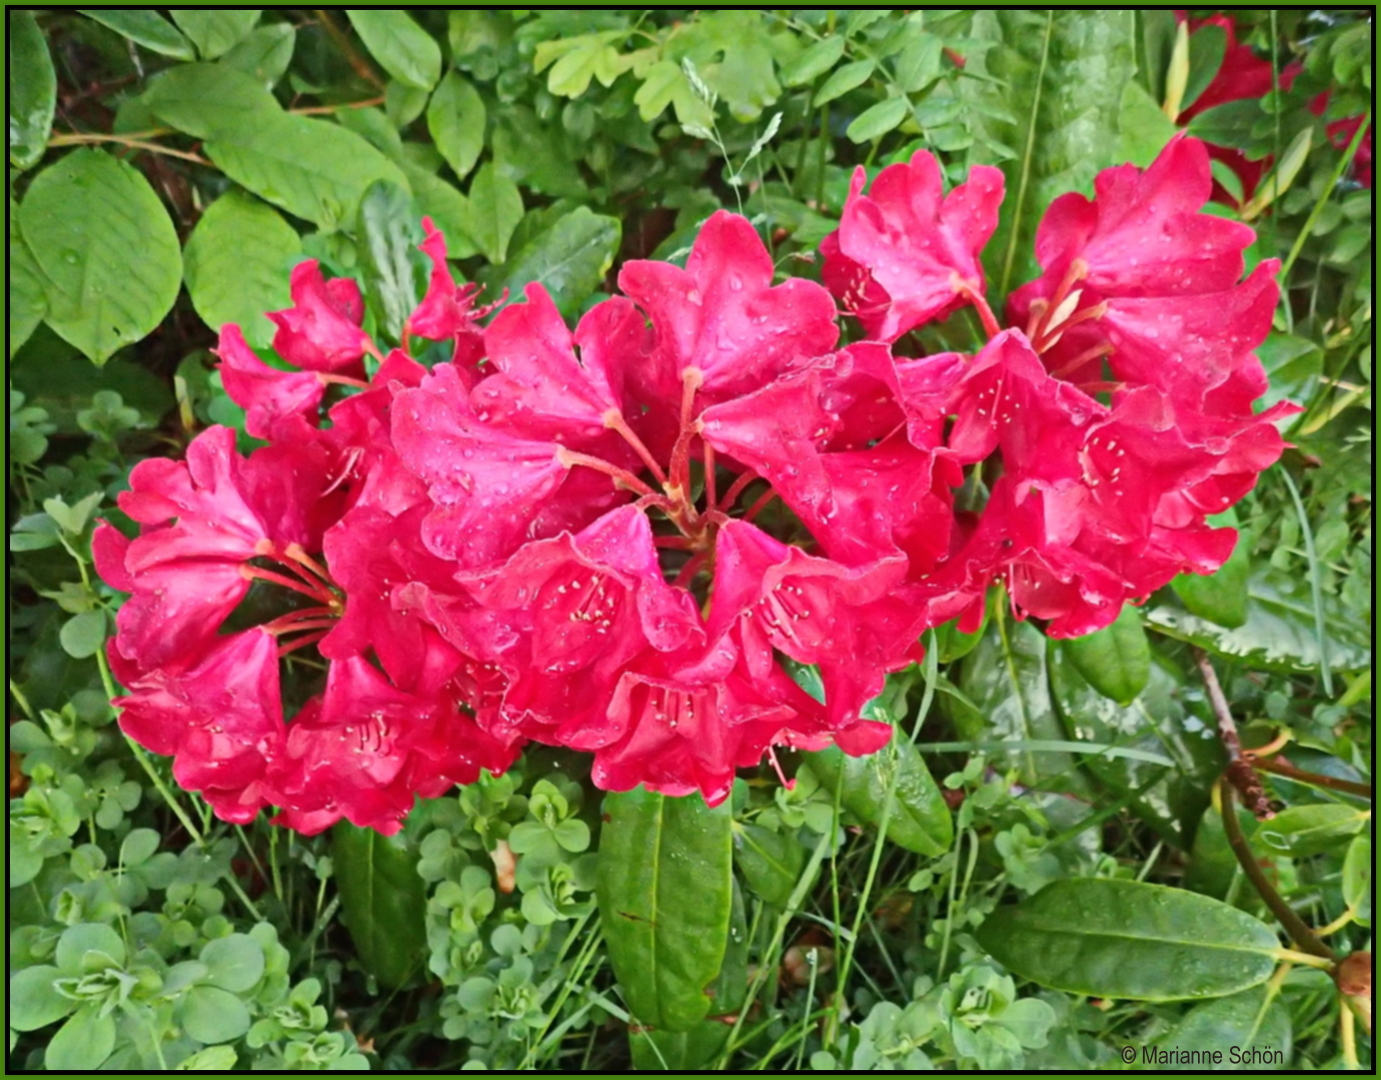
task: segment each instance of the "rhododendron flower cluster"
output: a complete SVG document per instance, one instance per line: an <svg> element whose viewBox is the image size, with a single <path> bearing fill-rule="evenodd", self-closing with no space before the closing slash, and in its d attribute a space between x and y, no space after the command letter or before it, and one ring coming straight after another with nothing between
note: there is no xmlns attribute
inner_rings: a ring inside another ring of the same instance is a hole
<svg viewBox="0 0 1381 1080"><path fill-rule="evenodd" d="M1242 277L1251 228L1200 212L1212 185L1204 146L1178 139L1145 173L1127 165L1100 174L1093 199L1068 194L1051 205L1035 241L1042 274L1009 297L1006 329L986 302L980 252L997 225L1003 176L982 166L946 195L937 162L924 151L866 181L860 169L837 231L824 242L823 282L776 281L773 260L748 220L720 211L705 223L684 266L645 260L622 266L617 295L592 307L571 331L541 284L490 317L450 275L443 238L425 221L433 275L399 347L385 354L365 331L359 288L305 261L292 274L293 308L273 315L280 367L266 363L227 325L218 348L224 384L262 446L243 456L226 427L199 434L182 460L141 462L119 504L143 529L134 540L103 524L93 542L99 573L127 593L110 650L126 732L174 761L175 776L233 822L275 806L283 823L311 833L343 817L389 833L414 800L507 767L528 740L591 752L596 785L726 798L737 769L775 760L776 747L875 752L891 731L862 714L889 674L918 660L922 631L953 619L975 629L991 584L1004 582L1015 615L1041 619L1052 636L1090 633L1182 571L1213 572L1231 553L1235 534L1205 521L1240 499L1283 448L1273 421L1290 408L1253 412L1266 380L1252 349L1265 337L1276 298L1274 261ZM989 338L975 354L911 355L909 332L972 304ZM449 359L427 368L412 357L419 341L443 342ZM823 701L800 689L792 666L818 668ZM955 498L991 482L985 505Z"/></svg>

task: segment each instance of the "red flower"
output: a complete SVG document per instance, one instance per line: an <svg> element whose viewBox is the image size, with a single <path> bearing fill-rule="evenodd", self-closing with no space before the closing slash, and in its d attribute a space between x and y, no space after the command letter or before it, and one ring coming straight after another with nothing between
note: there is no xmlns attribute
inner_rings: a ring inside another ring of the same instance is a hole
<svg viewBox="0 0 1381 1080"><path fill-rule="evenodd" d="M444 236L435 227L430 217L422 217L425 240L418 247L432 263L427 294L408 318L405 329L407 333L438 341L454 340L452 362L466 370L473 370L484 355L483 336L476 323L493 307L476 309L474 302L480 287L474 284L457 286L447 263L447 250Z"/></svg>
<svg viewBox="0 0 1381 1080"><path fill-rule="evenodd" d="M862 194L867 179L864 168L856 168L839 228L821 244L825 259L822 277L846 310L856 315L871 338L892 342L917 326L945 316L983 294L984 280L979 254L996 228L1004 181L1000 169L975 165L966 181L944 196L939 164L929 152L917 151L908 164L892 164L879 173L868 196Z"/></svg>
<svg viewBox="0 0 1381 1080"><path fill-rule="evenodd" d="M287 361L304 370L328 372L354 378L364 378L362 358L366 353L376 353L371 339L361 328L364 311L363 301L358 285L348 277L324 281L317 260L308 260L296 265L291 274L290 293L294 306L284 311L269 313L268 317L278 326L272 344L275 351Z"/></svg>

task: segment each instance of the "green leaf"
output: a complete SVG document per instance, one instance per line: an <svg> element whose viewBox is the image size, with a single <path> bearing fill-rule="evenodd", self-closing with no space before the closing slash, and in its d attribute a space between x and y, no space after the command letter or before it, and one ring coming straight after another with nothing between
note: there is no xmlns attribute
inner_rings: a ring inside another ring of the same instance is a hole
<svg viewBox="0 0 1381 1080"><path fill-rule="evenodd" d="M333 830L332 839L334 872L342 903L343 918L350 932L360 964L386 988L399 989L421 972L426 951L426 906L425 885L417 871L418 854L400 837L384 837L370 829L362 829L342 820Z"/></svg>
<svg viewBox="0 0 1381 1080"><path fill-rule="evenodd" d="M42 277L38 264L19 231L18 206L12 199L9 203L8 239L9 265L9 306L8 310L9 356L12 357L29 338L42 320L47 308Z"/></svg>
<svg viewBox="0 0 1381 1080"><path fill-rule="evenodd" d="M425 272L418 264L417 246L423 239L419 215L410 193L391 183L377 180L367 191L361 203L356 230L366 293L387 335L394 341L401 341L406 319L420 302Z"/></svg>
<svg viewBox="0 0 1381 1080"><path fill-rule="evenodd" d="M1244 150L1250 149L1255 141L1253 130L1265 115L1259 100L1254 97L1215 106L1198 114L1189 122L1187 130L1190 135L1220 145Z"/></svg>
<svg viewBox="0 0 1381 1080"><path fill-rule="evenodd" d="M262 946L248 934L234 933L222 938L214 939L202 948L198 958L207 968L205 981L223 990L235 993L245 993L253 989L263 975L265 968L265 954Z"/></svg>
<svg viewBox="0 0 1381 1080"><path fill-rule="evenodd" d="M190 988L182 1001L180 1013L180 1024L187 1035L203 1043L211 1044L228 1042L242 1036L250 1027L251 1017L247 1007L238 995L214 986L197 985Z"/></svg>
<svg viewBox="0 0 1381 1080"><path fill-rule="evenodd" d="M99 923L78 923L63 931L57 945L54 958L57 965L65 975L74 975L84 972L89 954L96 954L97 959L113 961L117 966L124 963L126 952L123 940L111 926Z"/></svg>
<svg viewBox="0 0 1381 1080"><path fill-rule="evenodd" d="M1249 580L1251 575L1250 539L1239 534L1233 553L1224 565L1213 575L1180 574L1170 584L1190 613L1226 629L1237 629L1245 625L1247 618ZM1229 522L1226 515L1215 524L1236 524L1235 513Z"/></svg>
<svg viewBox="0 0 1381 1080"><path fill-rule="evenodd" d="M1112 624L1104 629L1081 637L1064 640L1060 646L1088 684L1105 697L1124 705L1133 701L1147 685L1151 663L1149 645L1139 609L1127 604Z"/></svg>
<svg viewBox="0 0 1381 1080"><path fill-rule="evenodd" d="M842 57L846 39L840 35L833 35L816 42L806 49L780 70L781 83L790 89L808 84L830 69Z"/></svg>
<svg viewBox="0 0 1381 1080"><path fill-rule="evenodd" d="M275 86L285 74L294 54L296 42L296 31L291 23L282 22L256 28L222 57L222 64L247 73L267 88Z"/></svg>
<svg viewBox="0 0 1381 1080"><path fill-rule="evenodd" d="M976 932L980 945L1009 970L1044 987L1096 997L1159 1001L1221 997L1263 983L1273 972L1280 947L1273 930L1264 923L1220 901L1178 889L1123 880L1071 879L1055 882L1019 905L997 908Z"/></svg>
<svg viewBox="0 0 1381 1080"><path fill-rule="evenodd" d="M104 644L107 631L105 611L90 611L76 615L63 624L59 636L62 647L72 658L83 659L94 655Z"/></svg>
<svg viewBox="0 0 1381 1080"><path fill-rule="evenodd" d="M621 239L621 227L616 218L596 214L583 206L562 217L523 246L508 262L503 286L513 297L520 296L529 283L540 283L549 291L564 317L573 318L580 312L584 303L604 279L618 251Z"/></svg>
<svg viewBox="0 0 1381 1080"><path fill-rule="evenodd" d="M493 163L488 163L479 169L472 181L468 197L470 216L465 232L479 247L481 252L489 262L496 264L504 262L509 241L523 213L523 199L515 183L497 171Z"/></svg>
<svg viewBox="0 0 1381 1080"><path fill-rule="evenodd" d="M149 9L77 9L83 14L134 42L162 55L180 60L189 61L196 59L194 47L176 28L160 15Z"/></svg>
<svg viewBox="0 0 1381 1080"><path fill-rule="evenodd" d="M936 35L923 30L910 35L907 45L895 60L894 68L898 85L905 93L913 93L924 89L940 77L942 65L943 41Z"/></svg>
<svg viewBox="0 0 1381 1080"><path fill-rule="evenodd" d="M794 836L784 835L759 825L734 822L733 831L735 863L747 887L765 902L778 905L785 905L796 885L804 863L804 850Z"/></svg>
<svg viewBox="0 0 1381 1080"><path fill-rule="evenodd" d="M678 798L638 790L609 794L605 800L605 822L601 835L596 893L611 963L630 1010L639 1024L672 1031L689 1031L708 1014L712 1002L705 992L719 974L726 951L732 904L732 851L730 803L708 808L699 794Z"/></svg>
<svg viewBox="0 0 1381 1080"><path fill-rule="evenodd" d="M1122 157L1141 168L1148 167L1178 130L1176 126L1139 82L1128 81L1123 90L1118 117L1118 124Z"/></svg>
<svg viewBox="0 0 1381 1080"><path fill-rule="evenodd" d="M276 329L264 313L284 309L289 305L288 280L292 264L301 253L301 238L274 209L243 192L232 189L208 207L190 236L184 252L184 274L189 295L198 314L213 331L230 322L240 326L250 346L267 347Z"/></svg>
<svg viewBox="0 0 1381 1080"><path fill-rule="evenodd" d="M178 1071L214 1071L227 1072L234 1069L237 1062L236 1050L230 1045L213 1045L191 1054L176 1066Z"/></svg>
<svg viewBox="0 0 1381 1080"><path fill-rule="evenodd" d="M254 29L261 15L261 9L169 9L173 20L186 36L192 41L201 57L208 60L220 57L240 42Z"/></svg>
<svg viewBox="0 0 1381 1080"><path fill-rule="evenodd" d="M1345 905L1358 912L1358 921L1363 925L1370 926L1372 903L1371 897L1373 886L1372 842L1370 836L1364 833L1352 839L1345 857L1342 873L1342 892Z"/></svg>
<svg viewBox="0 0 1381 1080"><path fill-rule="evenodd" d="M393 9L347 9L348 18L370 53L393 78L414 89L429 91L435 86L441 74L441 51L436 41L404 12Z"/></svg>
<svg viewBox="0 0 1381 1080"><path fill-rule="evenodd" d="M846 130L847 138L856 143L864 143L880 138L900 125L910 113L910 102L904 97L893 97L880 102L868 108L851 122Z"/></svg>
<svg viewBox="0 0 1381 1080"><path fill-rule="evenodd" d="M77 1004L57 991L53 983L60 975L59 969L50 965L41 965L22 969L11 976L9 982L9 1026L15 1031L32 1031L46 1026L67 1015Z"/></svg>
<svg viewBox="0 0 1381 1080"><path fill-rule="evenodd" d="M709 129L714 123L714 112L693 90L681 66L670 59L663 59L649 68L634 98L641 120L650 121L661 115L669 103L673 106L678 123L684 128Z"/></svg>
<svg viewBox="0 0 1381 1080"><path fill-rule="evenodd" d="M114 1048L116 1033L114 1016L102 1016L95 1006L84 1006L74 1013L52 1038L45 1051L44 1064L50 1072L89 1072L98 1069L110 1056Z"/></svg>
<svg viewBox="0 0 1381 1080"><path fill-rule="evenodd" d="M1226 50L1226 34L1223 28L1207 22L1196 28L1189 38L1189 74L1179 112L1189 109L1212 81L1222 66Z"/></svg>
<svg viewBox="0 0 1381 1080"><path fill-rule="evenodd" d="M863 84L870 78L876 67L875 61L865 59L848 63L834 71L815 95L813 106L818 107L834 100Z"/></svg>
<svg viewBox="0 0 1381 1080"><path fill-rule="evenodd" d="M1369 823L1372 812L1338 804L1310 804L1287 807L1271 820L1260 822L1252 842L1265 851L1303 857L1334 849L1340 849Z"/></svg>
<svg viewBox="0 0 1381 1080"><path fill-rule="evenodd" d="M1274 1051L1280 1052L1284 1062L1292 1061L1293 1035L1289 1012L1267 987L1256 987L1217 1000L1194 1005L1155 1045L1159 1048L1190 1048L1207 1051L1218 1050L1222 1055L1222 1064L1215 1067L1215 1071L1256 1071L1262 1067L1259 1063L1272 1061ZM1251 1051L1272 1056L1255 1058L1254 1064ZM1166 1064L1163 1068L1178 1069L1175 1064ZM1235 1064L1232 1049L1237 1051Z"/></svg>
<svg viewBox="0 0 1381 1080"><path fill-rule="evenodd" d="M457 72L451 71L441 82L433 94L427 108L427 127L437 148L459 178L463 180L474 166L483 149L487 118L484 102L471 83Z"/></svg>
<svg viewBox="0 0 1381 1080"><path fill-rule="evenodd" d="M24 11L9 11L8 16L9 158L14 167L25 170L38 162L46 148L51 129L56 103L56 75L44 36L32 15Z"/></svg>
<svg viewBox="0 0 1381 1080"><path fill-rule="evenodd" d="M470 238L467 229L472 219L472 210L468 199L457 188L441 179L413 166L404 165L403 170L411 186L420 211L434 219L434 223L443 233L447 242L448 257L452 259L468 258L478 253L478 249Z"/></svg>
<svg viewBox="0 0 1381 1080"><path fill-rule="evenodd" d="M998 297L1035 274L1033 239L1038 222L1054 198L1069 191L1088 191L1098 170L1119 162L1118 104L1135 68L1135 15L1131 9L1093 11L1066 9L1035 11L983 10L974 16L973 37L999 42L983 55L984 72L994 80L964 79L958 85L980 113L980 145L1007 147L1016 157L1000 162L1006 176L1007 192L999 228L985 250ZM998 118L1015 113L1012 123Z"/></svg>
<svg viewBox="0 0 1381 1080"><path fill-rule="evenodd" d="M633 64L633 60L620 54L614 46L628 37L625 30L614 30L543 42L537 46L533 59L535 71L539 73L551 64L546 86L553 95L574 98L585 93L592 79L597 79L603 87L608 87Z"/></svg>
<svg viewBox="0 0 1381 1080"><path fill-rule="evenodd" d="M197 63L176 67L153 78L141 99L157 118L174 128L201 139L217 137L221 133L233 132L262 123L272 123L282 115L281 107L262 82L247 72L225 64Z"/></svg>
<svg viewBox="0 0 1381 1080"><path fill-rule="evenodd" d="M32 183L19 210L20 231L44 274L49 326L99 365L120 347L143 338L157 326L172 307L181 283L181 253L172 220L146 180L135 168L99 150L78 149L41 172Z"/></svg>
<svg viewBox="0 0 1381 1080"><path fill-rule="evenodd" d="M977 709L954 710L955 727L962 738L978 740L1027 741L1064 739L1064 732L1052 705L1046 671L1047 657L1046 638L1027 622L1013 622L998 604L1006 603L1004 596L993 604L994 612L981 642L963 661L958 687ZM994 756L997 762L1018 764L1022 785L1050 787L1053 783L1062 790L1080 791L1087 785L1077 770L1075 760L1065 753L1040 753L1029 750ZM953 702L942 699L945 708L952 708Z"/></svg>
<svg viewBox="0 0 1381 1080"><path fill-rule="evenodd" d="M1147 624L1164 634L1199 646L1219 656L1240 661L1249 668L1286 672L1308 672L1318 668L1320 653L1308 576L1294 576L1269 566L1254 570L1249 581L1245 620L1239 628L1228 629L1166 602L1147 610ZM1335 670L1354 672L1371 667L1370 627L1331 595L1323 597L1329 665Z"/></svg>
<svg viewBox="0 0 1381 1080"><path fill-rule="evenodd" d="M886 834L887 840L916 853L934 857L948 851L953 842L953 822L949 808L920 754L906 738L895 735L889 745L876 753L862 757L848 756L836 746L802 755L827 791L833 793L842 778L842 803L850 812L875 829L881 825L889 787L896 783Z"/></svg>
<svg viewBox="0 0 1381 1080"><path fill-rule="evenodd" d="M276 116L245 117L244 121L219 130L205 143L205 151L229 177L262 198L329 231L352 222L366 189L376 180L389 180L408 191L407 179L398 167L361 137L333 123L280 113Z"/></svg>

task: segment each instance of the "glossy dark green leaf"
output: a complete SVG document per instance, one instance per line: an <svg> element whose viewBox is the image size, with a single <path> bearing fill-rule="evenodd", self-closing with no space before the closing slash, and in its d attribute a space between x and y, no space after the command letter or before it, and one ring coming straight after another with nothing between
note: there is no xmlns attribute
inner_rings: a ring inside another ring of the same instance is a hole
<svg viewBox="0 0 1381 1080"><path fill-rule="evenodd" d="M1128 704L1138 696L1145 687L1150 674L1151 661L1149 645L1139 609L1127 604L1112 624L1104 629L1078 638L1065 639L1061 644L1061 648L1088 684L1105 697L1122 704Z"/></svg>
<svg viewBox="0 0 1381 1080"><path fill-rule="evenodd" d="M468 258L478 253L478 247L469 236L468 229L472 222L472 211L469 199L453 185L423 170L405 164L402 169L407 177L420 211L430 217L446 238L448 257L452 259Z"/></svg>
<svg viewBox="0 0 1381 1080"><path fill-rule="evenodd" d="M1048 988L1097 997L1157 1001L1221 997L1263 983L1274 971L1280 946L1273 930L1255 918L1219 901L1179 889L1124 880L1072 879L1057 882L1017 905L997 908L976 931L980 944L1008 970Z"/></svg>
<svg viewBox="0 0 1381 1080"><path fill-rule="evenodd" d="M856 143L864 143L880 138L900 125L911 112L909 101L904 97L892 97L884 100L868 108L851 122L846 130L847 138Z"/></svg>
<svg viewBox="0 0 1381 1080"><path fill-rule="evenodd" d="M10 164L19 169L29 168L41 158L51 131L56 102L56 75L44 36L32 15L26 11L9 11L8 16L8 142Z"/></svg>
<svg viewBox="0 0 1381 1080"><path fill-rule="evenodd" d="M1181 104L1181 112L1193 105L1218 73L1223 64L1226 50L1226 34L1223 28L1207 22L1196 28L1189 38L1189 74Z"/></svg>
<svg viewBox="0 0 1381 1080"><path fill-rule="evenodd" d="M289 307L288 277L292 264L301 251L301 239L276 210L243 192L232 189L207 208L190 236L184 251L184 273L189 295L198 314L211 329L218 330L227 323L239 324L251 346L268 347L276 328L264 314Z"/></svg>
<svg viewBox="0 0 1381 1080"><path fill-rule="evenodd" d="M12 199L9 204L8 239L9 269L8 346L11 358L29 338L42 320L47 308L41 272L37 263L19 231L17 205Z"/></svg>
<svg viewBox="0 0 1381 1080"><path fill-rule="evenodd" d="M877 753L860 758L847 755L835 747L802 755L827 791L834 791L842 778L842 804L853 814L875 829L880 825L886 804L888 788L895 784L894 799L887 825L887 840L916 853L932 857L945 853L953 843L953 820L947 804L920 754L906 738L894 735L892 741Z"/></svg>
<svg viewBox="0 0 1381 1080"><path fill-rule="evenodd" d="M939 651L938 659L941 664L948 664L969 654L982 639L988 623L988 613L985 606L983 621L977 629L970 633L960 632L957 620L952 620L934 629L933 646Z"/></svg>
<svg viewBox="0 0 1381 1080"><path fill-rule="evenodd" d="M1271 995L1267 987L1259 986L1213 1001L1192 1006L1175 1025L1155 1043L1156 1047L1220 1051L1221 1061L1214 1071L1260 1071L1275 1062L1274 1053L1279 1052L1284 1063L1292 1062L1293 1034L1290 1014L1278 996ZM1171 1064L1163 1067L1173 1070L1181 1067Z"/></svg>
<svg viewBox="0 0 1381 1080"><path fill-rule="evenodd" d="M638 790L606 795L596 891L605 939L613 969L628 1007L638 1024L671 1031L689 1031L709 1014L713 1000L707 993L721 971L728 943L732 905L732 818L728 801L711 810L699 794L678 798Z"/></svg>
<svg viewBox="0 0 1381 1080"><path fill-rule="evenodd" d="M1248 591L1251 572L1250 537L1239 535L1233 554L1216 573L1207 576L1188 573L1179 574L1170 584L1190 613L1226 629L1238 629L1247 622ZM1230 524L1225 520L1218 524Z"/></svg>
<svg viewBox="0 0 1381 1080"><path fill-rule="evenodd" d="M388 989L399 989L422 971L426 948L426 886L417 872L418 854L400 837L387 837L342 820L332 831L332 866L342 905L342 915L355 946L356 955L363 968Z"/></svg>
<svg viewBox="0 0 1381 1080"><path fill-rule="evenodd" d="M167 211L143 176L129 164L99 150L77 149L37 175L18 211L21 232L43 275L49 326L99 365L118 349L145 336L156 327L171 308L182 282L181 248Z"/></svg>
<svg viewBox="0 0 1381 1080"><path fill-rule="evenodd" d="M446 75L433 93L427 108L427 126L437 148L459 178L463 180L474 166L484 146L487 116L483 100L470 82L457 72L452 71Z"/></svg>
<svg viewBox="0 0 1381 1080"><path fill-rule="evenodd" d="M1273 818L1258 825L1253 842L1260 850L1302 857L1330 850L1342 850L1370 821L1372 812L1345 805L1328 803L1289 806Z"/></svg>
<svg viewBox="0 0 1381 1080"><path fill-rule="evenodd" d="M1241 661L1248 667L1283 672L1307 672L1317 669L1321 657L1307 575L1291 575L1268 566L1254 569L1248 583L1245 621L1238 628L1228 629L1166 601L1147 608L1147 625L1169 636L1195 644L1225 658ZM1323 596L1329 667L1349 672L1367 669L1371 664L1370 627L1357 613L1345 609L1333 596Z"/></svg>
<svg viewBox="0 0 1381 1080"><path fill-rule="evenodd" d="M784 835L759 825L734 822L734 851L735 863L748 889L767 903L784 905L794 889L804 864L804 850L794 836Z"/></svg>
<svg viewBox="0 0 1381 1080"><path fill-rule="evenodd" d="M376 181L367 191L361 203L356 233L358 240L366 294L387 336L400 342L407 317L421 301L426 274L419 262L423 257L416 247L423 239L419 214L410 193L387 181Z"/></svg>
<svg viewBox="0 0 1381 1080"><path fill-rule="evenodd" d="M962 738L980 741L1065 739L1064 732L1051 700L1047 676L1046 638L1029 623L1014 621L1000 608L991 620L979 645L963 660L958 687L975 708L953 708L954 702L944 701ZM1067 791L1084 791L1087 786L1074 758L1062 752L1037 753L1029 749L996 756L996 761L1018 765L1022 783Z"/></svg>
<svg viewBox="0 0 1381 1080"><path fill-rule="evenodd" d="M152 80L141 99L159 120L197 138L211 138L234 132L259 123L271 123L282 114L281 107L262 82L250 73L224 64L198 63L175 67Z"/></svg>
<svg viewBox="0 0 1381 1080"><path fill-rule="evenodd" d="M546 287L564 316L574 319L590 295L603 281L619 248L621 237L620 222L615 218L596 214L583 206L559 218L550 228L536 235L508 260L503 286L509 290L511 296L520 296L528 283L537 282Z"/></svg>
<svg viewBox="0 0 1381 1080"><path fill-rule="evenodd" d="M193 46L175 27L155 11L150 9L78 9L83 14L134 42L160 54L179 60L190 61L196 58Z"/></svg>
<svg viewBox="0 0 1381 1080"><path fill-rule="evenodd" d="M407 86L429 92L441 76L441 54L439 44L403 11L394 9L348 9L347 13L351 23L370 53L391 76Z"/></svg>
<svg viewBox="0 0 1381 1080"><path fill-rule="evenodd" d="M468 194L469 219L465 230L489 262L497 264L505 261L509 241L523 213L523 201L516 184L490 163L481 167L475 175Z"/></svg>
<svg viewBox="0 0 1381 1080"><path fill-rule="evenodd" d="M988 144L1002 146L1014 157L1001 161L1006 177L1007 192L998 229L984 251L998 297L1035 275L1033 233L1047 206L1061 193L1088 190L1097 171L1119 162L1118 103L1135 70L1136 19L1131 9L1094 11L1067 9L1036 11L999 9L982 11L974 17L974 37L999 42L983 56L984 72L996 80L965 79L960 87L986 115L978 132ZM1012 122L997 118L1009 114Z"/></svg>
<svg viewBox="0 0 1381 1080"><path fill-rule="evenodd" d="M261 9L209 9L169 9L173 20L181 31L192 41L201 57L208 60L220 57L242 41L254 29L261 15Z"/></svg>

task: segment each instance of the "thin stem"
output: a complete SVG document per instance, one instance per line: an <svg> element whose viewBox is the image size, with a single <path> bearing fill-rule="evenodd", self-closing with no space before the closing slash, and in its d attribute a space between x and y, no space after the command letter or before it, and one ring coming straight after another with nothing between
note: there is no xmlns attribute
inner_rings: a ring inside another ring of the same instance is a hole
<svg viewBox="0 0 1381 1080"><path fill-rule="evenodd" d="M335 598L322 587L311 588L299 580L271 571L247 565L241 565L241 574L248 579L261 579L279 585L322 602L329 603Z"/></svg>
<svg viewBox="0 0 1381 1080"><path fill-rule="evenodd" d="M280 659L296 650L316 643L324 638L330 631L326 629L307 635L279 648L277 654Z"/></svg>
<svg viewBox="0 0 1381 1080"><path fill-rule="evenodd" d="M651 452L628 424L620 412L612 409L604 417L604 425L625 439L647 466L659 484L666 485L667 476Z"/></svg>
<svg viewBox="0 0 1381 1080"><path fill-rule="evenodd" d="M1355 1028L1355 1019L1349 1002L1343 1002L1339 1010L1339 1032L1341 1048L1341 1056L1345 1068L1351 1071L1360 1071L1360 1063L1357 1051Z"/></svg>
<svg viewBox="0 0 1381 1080"><path fill-rule="evenodd" d="M710 443L704 440L702 434L702 456L704 472L704 484L706 507L712 511L716 507L716 483L714 449Z"/></svg>
<svg viewBox="0 0 1381 1080"><path fill-rule="evenodd" d="M1224 776L1241 794L1250 811L1261 821L1274 816L1269 800L1256 772L1244 757L1239 735L1227 701L1208 655L1202 648L1195 647L1191 650L1203 679L1211 707L1217 720L1219 736L1230 759Z"/></svg>
<svg viewBox="0 0 1381 1080"><path fill-rule="evenodd" d="M354 47L349 38L336 24L325 9L317 9L315 13L319 22L339 48L354 71L364 80L382 89L384 85L383 81L364 58Z"/></svg>
<svg viewBox="0 0 1381 1080"><path fill-rule="evenodd" d="M778 495L774 488L770 489L757 499L744 514L743 521L747 522L751 522L760 511L765 508L768 503Z"/></svg>
<svg viewBox="0 0 1381 1080"><path fill-rule="evenodd" d="M301 565L321 579L322 584L329 586L332 582L329 572L323 565L306 553L304 549L294 541L286 546L283 553L286 557Z"/></svg>
<svg viewBox="0 0 1381 1080"><path fill-rule="evenodd" d="M327 115L342 111L377 106L384 103L385 97L381 95L362 100L323 105L293 108L286 111L296 115Z"/></svg>
<svg viewBox="0 0 1381 1080"><path fill-rule="evenodd" d="M994 313L980 290L956 273L952 273L951 282L955 292L967 298L977 311L985 332L990 339L1001 333L1001 327Z"/></svg>
<svg viewBox="0 0 1381 1080"><path fill-rule="evenodd" d="M1290 937L1305 953L1331 961L1337 959L1332 950L1318 938L1274 888L1251 851L1236 815L1233 785L1224 777L1219 780L1217 787L1222 817L1228 842L1244 873Z"/></svg>
<svg viewBox="0 0 1381 1080"><path fill-rule="evenodd" d="M1084 351L1050 374L1052 378L1059 379L1067 377L1094 360L1110 355L1113 351L1112 344L1104 343Z"/></svg>
<svg viewBox="0 0 1381 1080"><path fill-rule="evenodd" d="M1335 777L1303 771L1286 762L1268 758L1257 758L1251 755L1250 760L1253 767L1259 770L1303 783L1321 787L1368 799L1372 798L1372 790L1368 785Z"/></svg>
<svg viewBox="0 0 1381 1080"><path fill-rule="evenodd" d="M347 386L358 389L365 390L371 388L368 382L351 377L325 372L315 372L317 380L324 385L334 384Z"/></svg>
<svg viewBox="0 0 1381 1080"><path fill-rule="evenodd" d="M80 145L89 144L110 143L184 160L209 167L213 164L210 160L194 152L177 150L144 140L122 135L102 133L71 133L51 136L48 146Z"/></svg>
<svg viewBox="0 0 1381 1080"><path fill-rule="evenodd" d="M737 477L725 493L723 498L717 508L726 513L732 509L741 493L752 483L762 478L755 472L750 470Z"/></svg>
<svg viewBox="0 0 1381 1080"><path fill-rule="evenodd" d="M675 587L687 588L694 577L707 560L708 552L702 551L692 556L684 565L671 584Z"/></svg>
<svg viewBox="0 0 1381 1080"><path fill-rule="evenodd" d="M656 496L656 492L636 476L629 472L602 459L560 447L557 452L557 457L561 464L567 468L577 465L586 467L610 476L616 483L643 496Z"/></svg>
<svg viewBox="0 0 1381 1080"><path fill-rule="evenodd" d="M1351 163L1371 125L1372 113L1368 110L1330 178L1322 194L1315 204L1300 231L1276 279L1282 283L1282 294L1288 287L1288 276L1322 213L1323 209L1344 172Z"/></svg>
<svg viewBox="0 0 1381 1080"><path fill-rule="evenodd" d="M695 550L696 545L690 538L683 536L655 536L653 541L655 547L679 550Z"/></svg>

